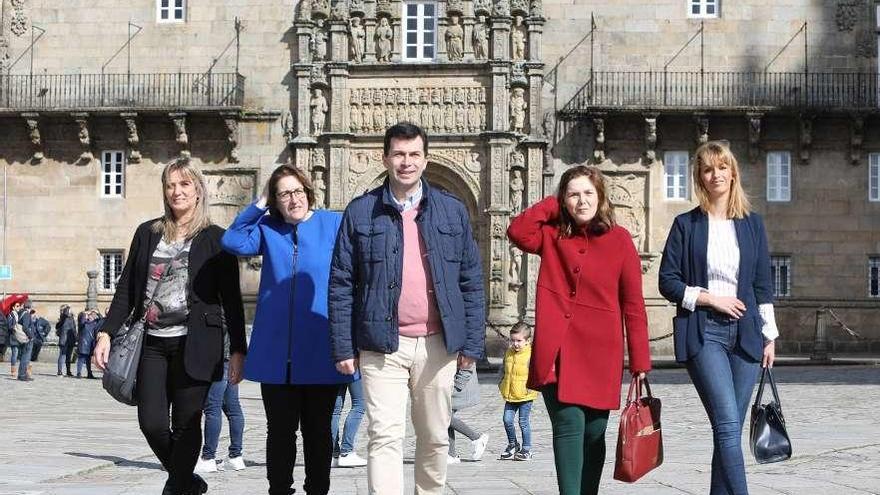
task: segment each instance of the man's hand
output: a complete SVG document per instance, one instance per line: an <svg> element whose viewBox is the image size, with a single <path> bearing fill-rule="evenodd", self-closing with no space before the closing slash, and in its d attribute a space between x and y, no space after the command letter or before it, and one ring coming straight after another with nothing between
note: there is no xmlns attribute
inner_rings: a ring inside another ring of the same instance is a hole
<svg viewBox="0 0 880 495"><path fill-rule="evenodd" d="M237 352L230 354L227 380L230 385L237 385L242 381L243 377L244 354Z"/></svg>
<svg viewBox="0 0 880 495"><path fill-rule="evenodd" d="M347 375L353 375L359 367L359 362L358 358L352 358L337 362L335 366L337 371L342 374Z"/></svg>
<svg viewBox="0 0 880 495"><path fill-rule="evenodd" d="M472 368L476 360L473 358L462 355L464 354L459 354L457 361L457 369L468 369Z"/></svg>
<svg viewBox="0 0 880 495"><path fill-rule="evenodd" d="M110 343L110 336L105 332L99 332L97 335L97 341L92 358L92 364L98 368L98 370L103 371L105 370L109 359Z"/></svg>

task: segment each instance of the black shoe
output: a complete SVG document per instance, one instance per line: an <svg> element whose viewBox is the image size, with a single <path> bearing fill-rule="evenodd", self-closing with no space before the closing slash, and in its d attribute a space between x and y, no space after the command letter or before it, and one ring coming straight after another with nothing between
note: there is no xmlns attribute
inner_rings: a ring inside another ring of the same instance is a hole
<svg viewBox="0 0 880 495"><path fill-rule="evenodd" d="M208 490L208 486L205 480L197 474L193 474L193 478L191 486L190 493L194 495L200 495L206 493Z"/></svg>
<svg viewBox="0 0 880 495"><path fill-rule="evenodd" d="M34 381L34 378L30 377L18 377L18 380L21 381Z"/></svg>
<svg viewBox="0 0 880 495"><path fill-rule="evenodd" d="M166 481L166 482L163 488L162 495L174 495L174 493L170 478Z"/></svg>
<svg viewBox="0 0 880 495"><path fill-rule="evenodd" d="M67 377L72 377L74 376L69 370L66 374Z"/></svg>
<svg viewBox="0 0 880 495"><path fill-rule="evenodd" d="M92 374L90 374L86 377L89 379L97 379L97 377Z"/></svg>

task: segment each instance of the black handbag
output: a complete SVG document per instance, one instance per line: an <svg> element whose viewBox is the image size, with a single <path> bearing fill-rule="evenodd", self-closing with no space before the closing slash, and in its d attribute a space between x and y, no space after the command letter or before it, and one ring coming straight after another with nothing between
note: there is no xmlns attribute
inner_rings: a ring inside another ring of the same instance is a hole
<svg viewBox="0 0 880 495"><path fill-rule="evenodd" d="M763 370L759 387L751 411L750 434L750 449L758 464L779 462L789 459L792 454L791 442L787 431L777 388L770 368L766 366ZM761 403L765 380L768 376L773 396L773 401L766 404Z"/></svg>
<svg viewBox="0 0 880 495"><path fill-rule="evenodd" d="M136 380L145 332L146 309L144 315L136 322L126 324L112 339L107 365L102 377L102 387L116 400L127 405L134 406L138 404L136 393ZM146 308L151 305L168 270L169 263L156 285Z"/></svg>

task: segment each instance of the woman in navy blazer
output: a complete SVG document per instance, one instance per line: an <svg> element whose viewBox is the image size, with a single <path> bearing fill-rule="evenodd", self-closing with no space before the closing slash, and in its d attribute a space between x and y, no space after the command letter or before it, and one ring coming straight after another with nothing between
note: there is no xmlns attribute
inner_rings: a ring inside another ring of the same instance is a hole
<svg viewBox="0 0 880 495"><path fill-rule="evenodd" d="M741 184L737 160L726 145L713 140L696 150L693 168L694 191L700 206L676 217L667 240L660 267L659 288L664 297L678 306L673 320L676 361L684 362L706 410L713 429L714 445L710 494L748 494L741 443L742 426L760 366L772 366L775 355L774 339L778 336L773 309L769 254L764 226L760 216L749 211L749 203Z"/></svg>

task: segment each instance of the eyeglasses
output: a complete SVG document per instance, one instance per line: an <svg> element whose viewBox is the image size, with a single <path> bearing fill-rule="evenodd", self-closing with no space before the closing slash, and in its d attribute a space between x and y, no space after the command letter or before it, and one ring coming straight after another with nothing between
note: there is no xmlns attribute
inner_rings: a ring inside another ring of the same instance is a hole
<svg viewBox="0 0 880 495"><path fill-rule="evenodd" d="M302 199L306 197L306 192L303 188L298 188L293 190L278 191L276 194L276 198L280 201L285 202L290 201L293 196L299 199Z"/></svg>

